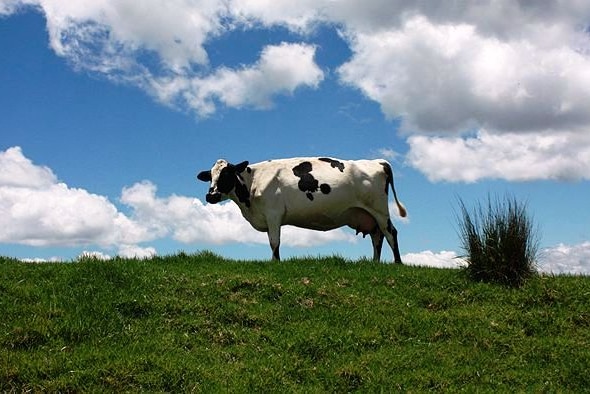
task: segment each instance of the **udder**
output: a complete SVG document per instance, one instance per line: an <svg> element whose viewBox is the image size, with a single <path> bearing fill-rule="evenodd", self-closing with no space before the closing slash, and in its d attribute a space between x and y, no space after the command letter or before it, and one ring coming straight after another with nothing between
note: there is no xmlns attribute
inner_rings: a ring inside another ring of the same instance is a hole
<svg viewBox="0 0 590 394"><path fill-rule="evenodd" d="M368 234L374 232L377 227L377 223L374 217L370 213L365 210L361 208L352 208L346 211L347 220L346 221L349 227L355 229L357 234L362 233L364 238Z"/></svg>

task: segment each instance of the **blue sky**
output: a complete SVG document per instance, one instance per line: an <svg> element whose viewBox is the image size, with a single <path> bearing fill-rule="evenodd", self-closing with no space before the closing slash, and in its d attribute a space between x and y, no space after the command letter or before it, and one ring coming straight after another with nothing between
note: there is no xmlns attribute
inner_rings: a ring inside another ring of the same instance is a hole
<svg viewBox="0 0 590 394"><path fill-rule="evenodd" d="M85 251L103 256L143 256L209 249L228 257L265 259L271 257L265 235L254 232L231 204L211 207L203 203L207 185L195 181L196 172L210 168L216 159L257 162L272 158L321 155L349 159L385 157L394 165L397 193L408 209L409 218L397 221L402 256L407 263L453 266L460 251L455 215L458 196L470 205L491 195L508 193L525 202L540 229L543 271L590 272L590 111L590 34L590 6L545 4L526 6L511 2L481 2L461 8L438 5L409 6L403 2L353 1L297 3L246 0L181 2L152 0L143 8L132 2L98 1L0 0L0 250L1 255L33 259L74 259ZM282 257L339 254L353 258L371 255L370 241L347 229L324 233L289 229L283 236Z"/></svg>

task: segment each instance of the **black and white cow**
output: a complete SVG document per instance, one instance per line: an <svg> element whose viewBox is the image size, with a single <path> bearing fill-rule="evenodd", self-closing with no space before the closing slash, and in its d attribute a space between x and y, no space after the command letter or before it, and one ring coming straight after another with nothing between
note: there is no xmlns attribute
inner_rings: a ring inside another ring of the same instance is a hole
<svg viewBox="0 0 590 394"><path fill-rule="evenodd" d="M318 158L296 158L273 160L249 165L248 161L233 165L220 158L209 171L202 171L196 176L200 180L211 184L205 200L213 204L229 198L238 205L244 217L256 230L268 233L273 259L279 260L280 230L282 225L291 225L304 228L325 231L347 225L365 236L370 233L373 246L373 260L380 260L384 236L393 250L394 262L401 263L396 230L390 219L388 207L388 193L390 185L401 217L406 217L406 208L398 201L394 186L392 168L386 160L363 160L347 161L322 157Z"/></svg>

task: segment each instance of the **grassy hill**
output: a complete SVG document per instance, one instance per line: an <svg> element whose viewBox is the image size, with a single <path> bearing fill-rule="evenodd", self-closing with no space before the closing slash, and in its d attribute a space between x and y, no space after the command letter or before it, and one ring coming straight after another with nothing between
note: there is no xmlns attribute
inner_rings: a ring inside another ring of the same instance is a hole
<svg viewBox="0 0 590 394"><path fill-rule="evenodd" d="M286 391L307 392L464 390L469 391L585 391L590 385L590 277L534 277L520 290L468 281L463 271L346 261L339 258L289 260L281 263L228 261L206 252L196 255L181 255L144 260L83 261L63 264L27 264L0 257L0 391L192 391L219 392Z"/></svg>

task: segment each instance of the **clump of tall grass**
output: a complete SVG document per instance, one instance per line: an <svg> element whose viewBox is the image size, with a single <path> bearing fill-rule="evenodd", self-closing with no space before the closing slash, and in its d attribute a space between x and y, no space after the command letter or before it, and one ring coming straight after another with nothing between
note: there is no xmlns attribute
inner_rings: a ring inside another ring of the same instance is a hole
<svg viewBox="0 0 590 394"><path fill-rule="evenodd" d="M538 232L531 217L527 213L526 204L518 202L514 197L506 196L502 199L495 197L488 196L487 204L477 203L471 211L467 209L463 200L459 198L460 213L458 216L460 241L466 254L464 257L467 263L466 269L470 278L477 281L492 282L514 287L519 287L536 272L535 264L538 254Z"/></svg>

